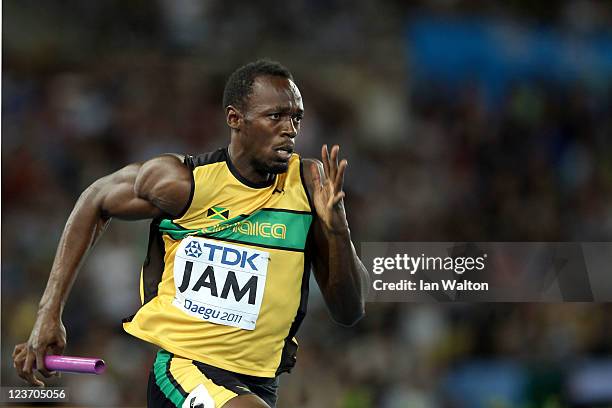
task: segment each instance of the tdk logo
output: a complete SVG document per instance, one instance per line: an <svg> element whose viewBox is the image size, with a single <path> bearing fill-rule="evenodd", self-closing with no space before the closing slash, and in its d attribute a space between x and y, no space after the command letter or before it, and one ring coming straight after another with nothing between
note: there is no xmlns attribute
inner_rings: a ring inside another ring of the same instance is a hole
<svg viewBox="0 0 612 408"><path fill-rule="evenodd" d="M259 255L258 253L249 254L249 252L245 250L240 251L235 249L218 245L208 243L204 243L202 247L209 249L208 256L208 261L212 261L216 260L223 265L232 266L239 266L241 269L248 265L254 272L259 270L253 262ZM193 243L193 241L186 247L186 249Z"/></svg>
<svg viewBox="0 0 612 408"><path fill-rule="evenodd" d="M197 258L199 258L202 254L202 250L199 243L196 241L191 241L193 242L189 242L185 248L185 252L187 256L191 256Z"/></svg>

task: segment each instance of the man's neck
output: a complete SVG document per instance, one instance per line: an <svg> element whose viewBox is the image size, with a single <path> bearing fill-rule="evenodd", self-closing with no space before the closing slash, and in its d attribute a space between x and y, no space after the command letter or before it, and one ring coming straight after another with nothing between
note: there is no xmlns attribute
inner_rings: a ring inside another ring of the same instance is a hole
<svg viewBox="0 0 612 408"><path fill-rule="evenodd" d="M230 143L227 148L229 159L234 167L243 178L255 184L259 184L267 182L274 178L274 174L268 173L261 173L253 166L251 157L249 157L245 150L236 145L237 144Z"/></svg>

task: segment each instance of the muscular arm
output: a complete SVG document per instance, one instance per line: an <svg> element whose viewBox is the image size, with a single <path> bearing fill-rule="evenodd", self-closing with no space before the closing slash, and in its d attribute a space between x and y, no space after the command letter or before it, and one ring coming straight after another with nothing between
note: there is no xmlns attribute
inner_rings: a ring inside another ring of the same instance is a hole
<svg viewBox="0 0 612 408"><path fill-rule="evenodd" d="M347 223L342 199L344 194L341 190L342 179L336 192L341 195L339 200L331 208L327 208L328 213L333 212L334 216L330 218L322 216L324 200L317 200L317 194L320 199L322 193L315 191L330 182L329 170L320 161L311 159L304 159L305 168L312 171L304 171L306 185L315 203L317 214L314 221L313 237L316 250L316 255L314 261L314 274L332 316L336 322L345 325L351 325L357 322L365 313L364 304L369 279L366 270L357 255L350 236L350 230ZM332 149L332 158L336 161L338 151ZM327 153L326 146L323 154L324 158Z"/></svg>
<svg viewBox="0 0 612 408"><path fill-rule="evenodd" d="M44 385L33 375L32 368L34 362L44 376L50 375L44 368L43 359L47 352L61 353L65 345L65 330L61 321L62 312L69 293L79 269L87 254L113 217L130 220L153 218L165 214L178 215L187 204L191 189L191 172L176 155L164 155L143 163L131 164L112 174L97 180L81 194L66 224L60 240L48 282L40 303L36 321L28 342L17 345L13 354L15 368L20 376L33 385Z"/></svg>
<svg viewBox="0 0 612 408"><path fill-rule="evenodd" d="M112 174L97 180L81 194L67 222L60 240L48 283L40 303L40 308L61 315L67 296L78 270L88 251L103 232L112 217L129 220L153 218L165 213L177 214L185 207L191 188L190 171L182 164L176 156L167 155L156 158L144 163L131 164Z"/></svg>

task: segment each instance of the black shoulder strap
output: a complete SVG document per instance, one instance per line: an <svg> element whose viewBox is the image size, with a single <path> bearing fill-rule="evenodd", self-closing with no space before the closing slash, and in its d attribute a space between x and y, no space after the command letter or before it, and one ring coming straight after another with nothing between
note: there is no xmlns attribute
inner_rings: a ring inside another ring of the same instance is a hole
<svg viewBox="0 0 612 408"><path fill-rule="evenodd" d="M196 155L185 155L184 163L192 170L196 167L214 163L226 161L227 157L227 148L221 148L214 151L200 154Z"/></svg>

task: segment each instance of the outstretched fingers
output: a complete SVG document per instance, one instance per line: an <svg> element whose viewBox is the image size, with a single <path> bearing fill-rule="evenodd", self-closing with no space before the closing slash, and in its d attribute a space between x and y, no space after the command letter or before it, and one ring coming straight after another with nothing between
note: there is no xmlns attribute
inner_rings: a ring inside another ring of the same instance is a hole
<svg viewBox="0 0 612 408"><path fill-rule="evenodd" d="M333 145L330 151L325 143L321 150L321 154L324 170L324 175L325 179L322 181L318 169L313 168L313 179L316 185L321 185L322 187L324 182L327 186L331 187L328 205L335 206L344 198L345 194L343 191L344 176L348 163L345 159L338 161L340 145Z"/></svg>
<svg viewBox="0 0 612 408"><path fill-rule="evenodd" d="M321 151L321 155L324 168L324 172L327 180L331 180L336 186L335 182L338 176L338 174L341 165L344 160L340 161L338 160L340 147L337 145L332 146L331 151L329 150L327 145L323 144Z"/></svg>

